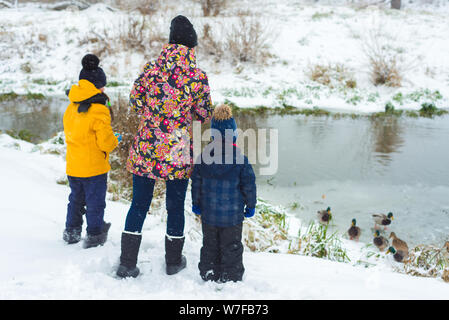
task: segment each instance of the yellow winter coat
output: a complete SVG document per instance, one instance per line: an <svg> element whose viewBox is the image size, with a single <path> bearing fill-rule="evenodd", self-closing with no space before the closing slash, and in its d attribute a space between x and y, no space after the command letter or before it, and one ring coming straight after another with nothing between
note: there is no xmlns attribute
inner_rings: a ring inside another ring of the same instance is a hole
<svg viewBox="0 0 449 320"><path fill-rule="evenodd" d="M64 114L63 121L65 137L67 146L66 161L66 171L67 175L77 177L90 177L106 173L110 170L109 159L109 153L117 147L118 143L118 139L114 136L111 124L111 118L109 109L102 103L94 103L103 99L96 99L101 92L90 82L86 80L80 80L78 84L72 86L68 95L71 103L67 108ZM82 101L89 107L87 112L79 112L78 109ZM93 103L88 103L91 101L96 101Z"/></svg>

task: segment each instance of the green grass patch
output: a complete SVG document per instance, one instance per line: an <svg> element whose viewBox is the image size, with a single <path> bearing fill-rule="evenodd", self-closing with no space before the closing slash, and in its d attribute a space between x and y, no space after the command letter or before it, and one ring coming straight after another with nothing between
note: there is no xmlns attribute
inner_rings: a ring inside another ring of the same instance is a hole
<svg viewBox="0 0 449 320"><path fill-rule="evenodd" d="M126 84L121 83L117 81L109 81L108 83L107 81L106 87L115 87L126 86Z"/></svg>
<svg viewBox="0 0 449 320"><path fill-rule="evenodd" d="M324 18L328 18L332 16L335 13L332 11L328 12L317 12L312 15L312 20L319 20Z"/></svg>
<svg viewBox="0 0 449 320"><path fill-rule="evenodd" d="M33 134L29 131L25 129L19 131L13 130L6 130L6 133L12 137L12 138L21 140L29 142L32 142L37 136Z"/></svg>
<svg viewBox="0 0 449 320"><path fill-rule="evenodd" d="M44 95L40 93L34 93L28 92L27 94L23 95L18 94L14 92L10 92L6 93L0 94L0 102L13 100L22 98L28 100L42 100L46 98L45 95Z"/></svg>
<svg viewBox="0 0 449 320"><path fill-rule="evenodd" d="M10 100L12 100L16 99L19 95L14 92L8 92L10 93L6 93L0 94L0 102Z"/></svg>
<svg viewBox="0 0 449 320"><path fill-rule="evenodd" d="M42 93L34 93L28 92L24 97L28 100L42 100L46 98Z"/></svg>
<svg viewBox="0 0 449 320"><path fill-rule="evenodd" d="M441 116L448 113L448 111L441 109L437 108L434 103L424 103L421 105L421 109L419 111L419 115L423 117L428 117L430 118L434 116Z"/></svg>
<svg viewBox="0 0 449 320"><path fill-rule="evenodd" d="M53 81L41 78L37 78L39 79L33 79L32 82L39 85L55 85L59 83L57 81Z"/></svg>
<svg viewBox="0 0 449 320"><path fill-rule="evenodd" d="M345 248L343 247L341 239L337 232L330 233L328 229L329 225L323 225L311 222L303 234L299 229L297 239L292 240L289 247L289 252L299 254L341 262L350 262L350 259Z"/></svg>

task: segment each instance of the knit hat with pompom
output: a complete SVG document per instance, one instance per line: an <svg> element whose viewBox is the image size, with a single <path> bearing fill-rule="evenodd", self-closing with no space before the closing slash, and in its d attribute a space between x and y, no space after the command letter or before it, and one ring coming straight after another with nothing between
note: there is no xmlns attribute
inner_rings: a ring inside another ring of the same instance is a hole
<svg viewBox="0 0 449 320"><path fill-rule="evenodd" d="M233 141L235 142L237 138L237 125L232 115L232 110L227 104L223 104L218 106L214 109L213 116L211 122L211 129L215 129L219 131L221 135L221 139L225 140L225 135L226 131L225 130L229 129L233 131ZM212 134L214 136L213 131Z"/></svg>
<svg viewBox="0 0 449 320"><path fill-rule="evenodd" d="M99 89L105 87L107 83L105 74L103 70L99 66L100 60L96 55L92 54L87 54L82 58L81 62L83 67L79 75L79 80L83 79L88 81L95 85L95 87Z"/></svg>

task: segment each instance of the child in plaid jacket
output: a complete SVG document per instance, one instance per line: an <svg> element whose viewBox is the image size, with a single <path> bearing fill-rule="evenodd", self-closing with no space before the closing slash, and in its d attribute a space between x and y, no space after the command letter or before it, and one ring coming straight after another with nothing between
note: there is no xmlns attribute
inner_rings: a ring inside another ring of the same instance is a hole
<svg viewBox="0 0 449 320"><path fill-rule="evenodd" d="M241 281L244 271L243 265L242 224L245 217L250 218L255 214L256 198L255 174L249 161L235 144L237 127L230 108L226 105L222 105L215 108L211 125L213 141L206 147L194 167L192 175L192 211L196 214L201 216L203 236L203 245L200 256L199 268L201 277L206 281ZM205 159L212 155L213 161ZM232 134L226 135L226 130Z"/></svg>

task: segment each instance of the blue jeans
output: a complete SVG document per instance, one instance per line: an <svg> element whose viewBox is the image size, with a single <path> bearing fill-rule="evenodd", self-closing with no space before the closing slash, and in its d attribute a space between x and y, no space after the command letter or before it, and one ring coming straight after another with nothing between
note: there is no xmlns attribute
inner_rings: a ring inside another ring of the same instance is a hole
<svg viewBox="0 0 449 320"><path fill-rule="evenodd" d="M132 232L141 232L145 218L150 207L153 196L155 181L154 179L149 178L136 175L133 175L133 196L132 203L127 215L125 225L125 231ZM184 205L188 183L189 179L175 179L166 181L166 199L167 221L166 233L170 236L183 236L185 220L184 215Z"/></svg>
<svg viewBox="0 0 449 320"><path fill-rule="evenodd" d="M87 233L93 235L101 234L104 222L104 212L106 205L105 201L107 188L107 173L100 175L91 177L83 178L68 176L68 179L71 190L69 197L69 203L67 208L66 229L81 229L83 222L83 214L86 213L87 229Z"/></svg>

